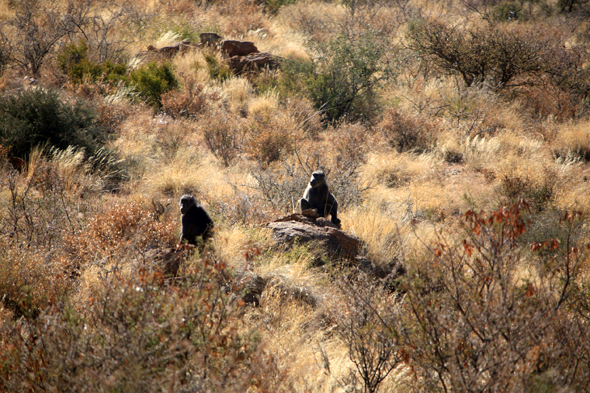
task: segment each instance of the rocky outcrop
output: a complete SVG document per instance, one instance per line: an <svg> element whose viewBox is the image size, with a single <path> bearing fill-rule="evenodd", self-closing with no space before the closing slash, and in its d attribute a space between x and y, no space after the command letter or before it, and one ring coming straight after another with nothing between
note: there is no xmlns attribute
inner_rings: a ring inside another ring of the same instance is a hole
<svg viewBox="0 0 590 393"><path fill-rule="evenodd" d="M246 72L258 71L264 69L268 69L273 70L278 68L280 63L280 57L272 55L269 53L258 53L246 56L235 56L230 59L230 69L236 74L240 74Z"/></svg>
<svg viewBox="0 0 590 393"><path fill-rule="evenodd" d="M210 32L200 33L200 42L195 45L190 40L185 40L176 44L159 48L149 45L143 55L150 57L157 56L168 59L180 54L184 53L191 48L196 47L205 48L205 47L220 51L229 58L230 68L237 75L249 72L257 72L264 69L277 69L280 65L280 57L267 53L261 53L253 42L232 40L224 40L222 36L216 33Z"/></svg>
<svg viewBox="0 0 590 393"><path fill-rule="evenodd" d="M246 41L224 40L220 45L221 51L229 57L240 56L246 56L250 55L254 53L259 53L257 47L251 42Z"/></svg>
<svg viewBox="0 0 590 393"><path fill-rule="evenodd" d="M322 217L312 218L302 214L291 214L266 225L273 230L273 236L278 243L283 243L289 245L296 241L300 243L305 243L313 241L317 242L323 245L329 253L340 255L353 260L359 253L361 242L359 238L341 231L337 226L328 220Z"/></svg>

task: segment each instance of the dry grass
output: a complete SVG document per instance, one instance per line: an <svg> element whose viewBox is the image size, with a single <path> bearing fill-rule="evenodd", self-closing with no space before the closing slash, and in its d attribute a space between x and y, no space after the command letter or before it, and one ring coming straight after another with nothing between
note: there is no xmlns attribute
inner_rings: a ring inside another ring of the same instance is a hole
<svg viewBox="0 0 590 393"><path fill-rule="evenodd" d="M70 92L92 98L110 132L106 147L116 150L129 177L112 194L103 188L104 172L96 171L79 150L32 150L21 173L13 169L7 146L0 146L0 376L0 390L28 384L58 391L61 385L43 375L71 376L74 386L90 386L97 390L133 390L139 386L128 381L153 381L152 390L178 388L207 364L245 391L362 392L363 381L342 331L343 326L362 326L364 336L385 333L402 361L376 391L440 391L443 383L461 392L460 376L482 385L489 377L470 365L509 359L511 349L496 352L477 336L497 327L500 333L489 339L504 350L503 334L510 330L511 348L521 349L514 374L495 369L514 391L573 391L587 384L588 328L589 263L585 248L590 210L590 137L587 104L564 92L568 84L557 81L521 90L484 85L465 87L460 76L438 70L415 53L400 49L401 74L377 93L381 111L368 122L323 124L322 111L310 101L303 74L298 92L280 86L281 70L237 76L227 73L228 59L211 48L194 48L170 60L181 86L164 97L163 113L133 102L125 85L66 87ZM406 22L424 16L457 25L484 25L481 15L452 3L423 1L383 2L376 9L357 3L356 17L342 2L302 0L280 7L277 16L264 12L260 2L248 0L198 2L181 0L171 2L143 1L134 6L145 14L156 13L158 18L136 19L112 37L133 39L126 52L131 68L144 63L147 44L162 47L180 41L181 34L217 31L226 38L253 41L260 51L306 61L316 61L318 44L326 44L342 31L356 35L364 24L390 33L393 43L405 42ZM342 230L363 240L362 255L382 269L401 263L408 272L394 281L381 280L354 269L354 262L328 258L312 246L279 247L264 224L287 212L303 190L290 189L320 166L327 171L329 184L341 203ZM212 215L217 228L209 245L190 256L180 256L181 274L172 279L148 255L175 248L179 233L178 197L192 193ZM70 352L84 357L93 342L111 368L109 351L132 355L133 365L120 364L109 378L76 375L81 364ZM217 349L200 345L196 326L185 323L205 309L223 320ZM257 275L268 282L256 306L242 305L240 279ZM0 90L7 93L30 85L11 68L0 78ZM40 344L63 346L63 367L38 361L45 355ZM38 85L63 85L65 76L48 60ZM377 324L360 325L358 303L382 317ZM112 334L119 330L134 343L148 343L146 348L131 348ZM8 2L0 1L0 21L14 17ZM493 259L485 253L499 238L506 239ZM275 187L274 203L259 182ZM481 261L499 263L487 272L481 269ZM581 34L567 45L588 45ZM234 391L218 379L215 391ZM537 18L552 18L531 5ZM506 313L501 296L515 306ZM479 358L470 357L470 349L483 351ZM529 316L535 334L527 337ZM444 358L458 360L447 369ZM67 343L56 331L69 332ZM580 368L572 374L569 360ZM528 205L512 205L522 197ZM138 312L149 307L154 316ZM442 379L430 378L439 371Z"/></svg>

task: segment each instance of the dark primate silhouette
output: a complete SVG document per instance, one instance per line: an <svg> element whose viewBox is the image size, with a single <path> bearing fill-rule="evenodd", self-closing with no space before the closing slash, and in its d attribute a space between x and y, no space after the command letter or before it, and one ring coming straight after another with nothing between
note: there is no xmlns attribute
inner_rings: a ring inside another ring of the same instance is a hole
<svg viewBox="0 0 590 393"><path fill-rule="evenodd" d="M180 200L180 208L182 216L182 228L181 232L180 243L186 240L188 244L196 245L198 236L200 236L204 242L213 235L214 223L209 215L202 206L198 205L195 199L192 195L183 195Z"/></svg>
<svg viewBox="0 0 590 393"><path fill-rule="evenodd" d="M330 214L332 223L339 225L341 221L337 217L337 212L338 204L336 200L329 190L325 177L325 173L321 170L313 171L309 184L304 192L303 197L299 202L301 211L308 209L316 209L320 217L326 217Z"/></svg>

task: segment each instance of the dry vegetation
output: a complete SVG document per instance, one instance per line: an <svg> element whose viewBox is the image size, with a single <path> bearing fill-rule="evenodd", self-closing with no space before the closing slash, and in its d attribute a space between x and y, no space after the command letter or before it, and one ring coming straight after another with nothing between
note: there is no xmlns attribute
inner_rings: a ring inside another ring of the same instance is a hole
<svg viewBox="0 0 590 393"><path fill-rule="evenodd" d="M424 392L586 392L590 386L590 37L590 3L586 0L139 0L0 0L0 391ZM341 208L342 229L362 239L362 258L353 262L326 254L313 244L277 247L263 224L293 211L311 171L323 167ZM234 75L227 58L212 48L195 46L171 58L151 56L146 46L160 47L187 40L197 43L203 31L255 43L259 50L281 56L281 69ZM197 253L175 248L180 228L177 201L185 193L194 194L217 222L214 239ZM361 260L383 273L379 278L360 268Z"/></svg>

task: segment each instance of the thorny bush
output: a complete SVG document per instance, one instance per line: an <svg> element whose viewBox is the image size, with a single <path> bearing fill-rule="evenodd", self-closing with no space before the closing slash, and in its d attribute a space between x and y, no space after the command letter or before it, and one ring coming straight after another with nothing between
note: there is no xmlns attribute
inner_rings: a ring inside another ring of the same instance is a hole
<svg viewBox="0 0 590 393"><path fill-rule="evenodd" d="M583 312L587 303L579 294L588 292L587 270L590 245L582 249L573 244L573 233L581 228L579 214L566 213L563 218L567 228L565 245L554 239L530 243L530 250L520 244L519 238L527 231L523 213L529 206L522 199L491 213L468 211L463 217L463 241L452 245L441 237L430 249L430 255L413 263L405 280L407 320L403 329L406 346L415 375L432 391L459 391L472 392L495 391L541 391L566 389L585 390L590 383L590 371L586 360L589 355L587 314ZM540 256L544 251L562 248L564 252L556 253L549 264Z"/></svg>

